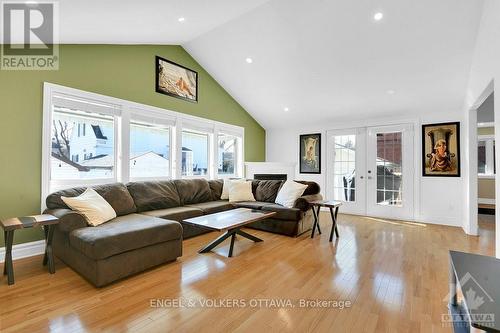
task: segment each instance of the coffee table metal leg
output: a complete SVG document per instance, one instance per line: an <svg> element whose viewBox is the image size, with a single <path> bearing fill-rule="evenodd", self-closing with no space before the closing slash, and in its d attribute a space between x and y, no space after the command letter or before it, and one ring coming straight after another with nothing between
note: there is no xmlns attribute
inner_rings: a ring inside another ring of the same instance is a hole
<svg viewBox="0 0 500 333"><path fill-rule="evenodd" d="M229 250L228 257L232 257L233 252L234 244L236 237L236 232L233 232L231 238L230 248Z"/></svg>
<svg viewBox="0 0 500 333"><path fill-rule="evenodd" d="M263 240L257 237L247 233L239 229L236 232L237 234L249 239L255 242L262 242Z"/></svg>
<svg viewBox="0 0 500 333"><path fill-rule="evenodd" d="M226 232L214 240L198 251L200 253L205 253L209 252L218 245L230 236L233 234L229 231L226 231Z"/></svg>
<svg viewBox="0 0 500 333"><path fill-rule="evenodd" d="M14 232L13 230L11 231L6 231L5 234L5 242L6 248L5 261L4 266L5 264L4 271L6 272L8 280L8 285L10 285L14 284L14 274L12 258L12 252L13 240Z"/></svg>

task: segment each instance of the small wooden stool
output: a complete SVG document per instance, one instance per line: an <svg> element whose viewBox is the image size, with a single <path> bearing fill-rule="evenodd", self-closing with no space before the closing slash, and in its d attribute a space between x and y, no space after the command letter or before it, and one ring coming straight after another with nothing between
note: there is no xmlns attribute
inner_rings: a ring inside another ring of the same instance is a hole
<svg viewBox="0 0 500 333"><path fill-rule="evenodd" d="M342 202L338 201L317 200L319 201L314 201L310 202L312 208L314 219L313 227L312 229L311 238L314 238L315 230L318 229L318 233L321 234L319 223L320 209L322 207L327 207L329 208L332 221L332 226L329 241L332 242L333 238L333 233L335 232L337 239L339 236L337 225L337 217L339 208L342 204Z"/></svg>
<svg viewBox="0 0 500 333"><path fill-rule="evenodd" d="M52 250L52 240L54 227L59 221L56 217L46 214L40 215L12 218L4 220L0 220L0 224L4 231L5 246L6 250L3 275L7 275L8 279L8 284L10 285L14 284L14 275L12 257L12 249L15 230L42 226L44 230L46 245L45 253L43 261L44 266L48 264L49 272L54 275L55 271Z"/></svg>

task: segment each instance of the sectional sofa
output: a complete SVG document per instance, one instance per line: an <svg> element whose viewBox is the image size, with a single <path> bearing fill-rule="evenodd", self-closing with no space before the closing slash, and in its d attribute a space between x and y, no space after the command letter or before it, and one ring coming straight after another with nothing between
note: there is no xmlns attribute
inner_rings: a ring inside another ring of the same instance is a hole
<svg viewBox="0 0 500 333"><path fill-rule="evenodd" d="M295 202L294 208L286 208L274 203L277 193L284 182L273 180L252 180L252 190L256 201L230 203L226 200L220 200L223 184L222 180L193 179L195 180L183 180L132 182L127 184L117 183L92 187L116 210L117 218L96 227L89 227L81 215L69 209L62 200L60 196L71 197L77 196L86 191L84 187L68 189L51 194L46 199L46 212L61 219L53 234L53 250L55 255L97 287L103 286L117 280L163 263L176 260L182 253L182 240L211 231L181 223L185 219L242 207L278 212L272 218L250 225L251 228L292 236L297 236L311 229L313 217L309 201L321 199L319 186L313 182L300 182L308 185L304 195Z"/></svg>

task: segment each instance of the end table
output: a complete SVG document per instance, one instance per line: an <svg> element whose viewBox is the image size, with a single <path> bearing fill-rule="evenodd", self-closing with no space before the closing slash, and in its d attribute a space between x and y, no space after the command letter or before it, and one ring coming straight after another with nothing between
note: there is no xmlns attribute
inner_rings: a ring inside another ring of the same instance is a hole
<svg viewBox="0 0 500 333"><path fill-rule="evenodd" d="M3 275L7 275L8 279L8 284L10 285L14 284L14 275L12 259L12 250L14 234L15 230L42 226L44 230L46 246L43 262L44 266L48 264L49 272L54 275L55 271L52 250L52 240L54 227L59 221L56 217L46 214L38 215L22 217L12 218L4 220L0 220L0 225L4 231L5 247L6 251L5 258Z"/></svg>
<svg viewBox="0 0 500 333"><path fill-rule="evenodd" d="M312 209L314 217L314 222L311 235L311 238L313 238L317 228L320 235L321 231L319 225L320 208L325 207L329 208L332 221L332 226L329 241L332 243L334 231L338 239L339 235L337 225L337 217L339 208L343 203L339 201L318 200L310 202Z"/></svg>

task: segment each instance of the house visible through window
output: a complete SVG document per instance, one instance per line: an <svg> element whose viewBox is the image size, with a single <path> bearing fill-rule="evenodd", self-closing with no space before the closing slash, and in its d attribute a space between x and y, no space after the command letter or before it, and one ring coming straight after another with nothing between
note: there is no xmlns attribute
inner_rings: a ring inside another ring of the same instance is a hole
<svg viewBox="0 0 500 333"><path fill-rule="evenodd" d="M204 176L208 174L208 165L209 161L208 156L209 152L209 148L208 144L209 140L209 135L204 133L194 132L196 131L182 130L182 163L181 168L182 172L182 176Z"/></svg>
<svg viewBox="0 0 500 333"><path fill-rule="evenodd" d="M151 124L139 122L132 122L130 125L130 178L158 178L170 176L170 130L168 127L158 126Z"/></svg>
<svg viewBox="0 0 500 333"><path fill-rule="evenodd" d="M234 136L230 135L222 134L218 134L218 176L236 176L237 164L238 138Z"/></svg>
<svg viewBox="0 0 500 333"><path fill-rule="evenodd" d="M51 151L51 179L60 180L83 179L113 178L115 165L114 148L114 118L110 116L61 107L54 107L52 122ZM86 137L82 134L87 124L91 126L94 130L90 137ZM103 133L107 133L106 137Z"/></svg>

